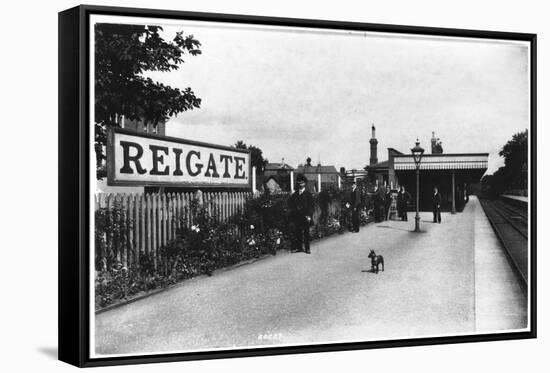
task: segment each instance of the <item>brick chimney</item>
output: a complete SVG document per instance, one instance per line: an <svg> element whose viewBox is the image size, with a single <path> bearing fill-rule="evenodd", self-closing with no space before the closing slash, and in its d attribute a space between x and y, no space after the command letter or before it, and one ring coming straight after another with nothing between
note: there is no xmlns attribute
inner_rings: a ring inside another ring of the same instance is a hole
<svg viewBox="0 0 550 373"><path fill-rule="evenodd" d="M443 152L442 144L440 140L440 139L435 137L435 133L436 132L432 131L431 146L431 153L434 154L442 154Z"/></svg>
<svg viewBox="0 0 550 373"><path fill-rule="evenodd" d="M369 142L370 142L370 148L371 152L369 165L372 165L378 163L377 152L377 146L378 142L376 138L375 131L375 127L373 124L372 129L372 136Z"/></svg>

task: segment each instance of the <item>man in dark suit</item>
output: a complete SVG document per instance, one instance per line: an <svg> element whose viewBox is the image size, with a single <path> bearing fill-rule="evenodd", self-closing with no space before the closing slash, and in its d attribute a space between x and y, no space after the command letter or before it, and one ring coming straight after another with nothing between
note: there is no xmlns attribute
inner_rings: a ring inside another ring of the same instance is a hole
<svg viewBox="0 0 550 373"><path fill-rule="evenodd" d="M352 232L359 232L360 226L360 219L361 199L361 195L360 191L357 187L356 181L353 181L352 186L350 198L350 206L352 210Z"/></svg>
<svg viewBox="0 0 550 373"><path fill-rule="evenodd" d="M374 188L373 196L374 208L374 214L375 222L379 222L382 221L383 210L384 202L384 195L379 189L377 185L375 185Z"/></svg>
<svg viewBox="0 0 550 373"><path fill-rule="evenodd" d="M302 246L303 245L307 254L310 254L310 239L309 228L312 221L313 209L313 201L311 193L306 190L307 179L303 175L299 174L297 177L297 190L293 193L289 199L288 204L290 211L290 218L294 225L294 229L295 235L293 245L293 252L298 252L303 251Z"/></svg>
<svg viewBox="0 0 550 373"><path fill-rule="evenodd" d="M385 190L384 201L384 213L383 220L388 220L389 216L389 210L390 210L393 198L392 199L392 194L391 190L389 186L386 186Z"/></svg>
<svg viewBox="0 0 550 373"><path fill-rule="evenodd" d="M434 187L434 193L432 197L433 217L433 222L436 223L441 223L441 208L442 198L439 192L437 187Z"/></svg>
<svg viewBox="0 0 550 373"><path fill-rule="evenodd" d="M404 186L402 185L398 194L397 200L397 204L398 214L402 221L408 221L407 214L407 206L408 204L411 199L411 195L406 191Z"/></svg>

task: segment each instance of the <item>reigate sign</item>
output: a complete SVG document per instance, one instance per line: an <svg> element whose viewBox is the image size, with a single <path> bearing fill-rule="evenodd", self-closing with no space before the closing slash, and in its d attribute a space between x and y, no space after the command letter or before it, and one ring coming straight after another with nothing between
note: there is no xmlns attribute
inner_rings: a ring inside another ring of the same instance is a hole
<svg viewBox="0 0 550 373"><path fill-rule="evenodd" d="M107 183L111 186L150 186L193 187L214 187L251 189L251 172L250 151L246 150L170 137L154 135L116 128L110 128L108 133L107 150Z"/></svg>

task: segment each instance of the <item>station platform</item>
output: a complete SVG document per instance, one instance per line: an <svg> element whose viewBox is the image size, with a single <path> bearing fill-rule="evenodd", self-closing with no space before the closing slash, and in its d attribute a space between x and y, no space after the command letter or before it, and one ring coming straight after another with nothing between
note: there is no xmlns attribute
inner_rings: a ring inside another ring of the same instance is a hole
<svg viewBox="0 0 550 373"><path fill-rule="evenodd" d="M505 329L521 329L527 327L527 317L528 305L526 292L515 274L508 257L476 197L469 200L474 202L471 207L474 218L475 241L474 242L475 256L474 260L475 266L476 331L491 331Z"/></svg>
<svg viewBox="0 0 550 373"><path fill-rule="evenodd" d="M359 232L333 236L312 243L311 254L284 252L247 265L216 272L210 277L201 277L186 281L168 290L126 305L103 312L95 317L95 345L98 356L125 353L140 353L222 348L345 342L499 332L527 328L528 303L527 299L477 198L472 195L463 212L455 214L442 213L442 224L433 223L431 212L421 212L421 233L414 232L414 213L409 213L407 222L391 220L365 226ZM377 274L371 271L368 255L371 249L384 257L385 269Z"/></svg>

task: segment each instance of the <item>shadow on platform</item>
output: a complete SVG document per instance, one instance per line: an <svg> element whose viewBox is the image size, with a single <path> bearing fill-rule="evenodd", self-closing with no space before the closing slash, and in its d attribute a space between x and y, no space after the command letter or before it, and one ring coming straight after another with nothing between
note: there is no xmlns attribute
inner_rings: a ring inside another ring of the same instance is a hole
<svg viewBox="0 0 550 373"><path fill-rule="evenodd" d="M414 227L408 228L404 228L394 227L386 225L378 225L377 228L383 228L387 229L396 230L407 232L414 234L423 233L427 233L427 231L422 229L418 232L414 231ZM429 222L425 222L428 223L433 224L435 223Z"/></svg>
<svg viewBox="0 0 550 373"><path fill-rule="evenodd" d="M379 228L383 228L397 230L406 231L410 231L410 229L394 227L387 225L379 225L375 227Z"/></svg>
<svg viewBox="0 0 550 373"><path fill-rule="evenodd" d="M361 272L366 273L371 273L378 274L385 271L382 270L378 270L380 271L377 273L371 269L367 270L361 270Z"/></svg>

